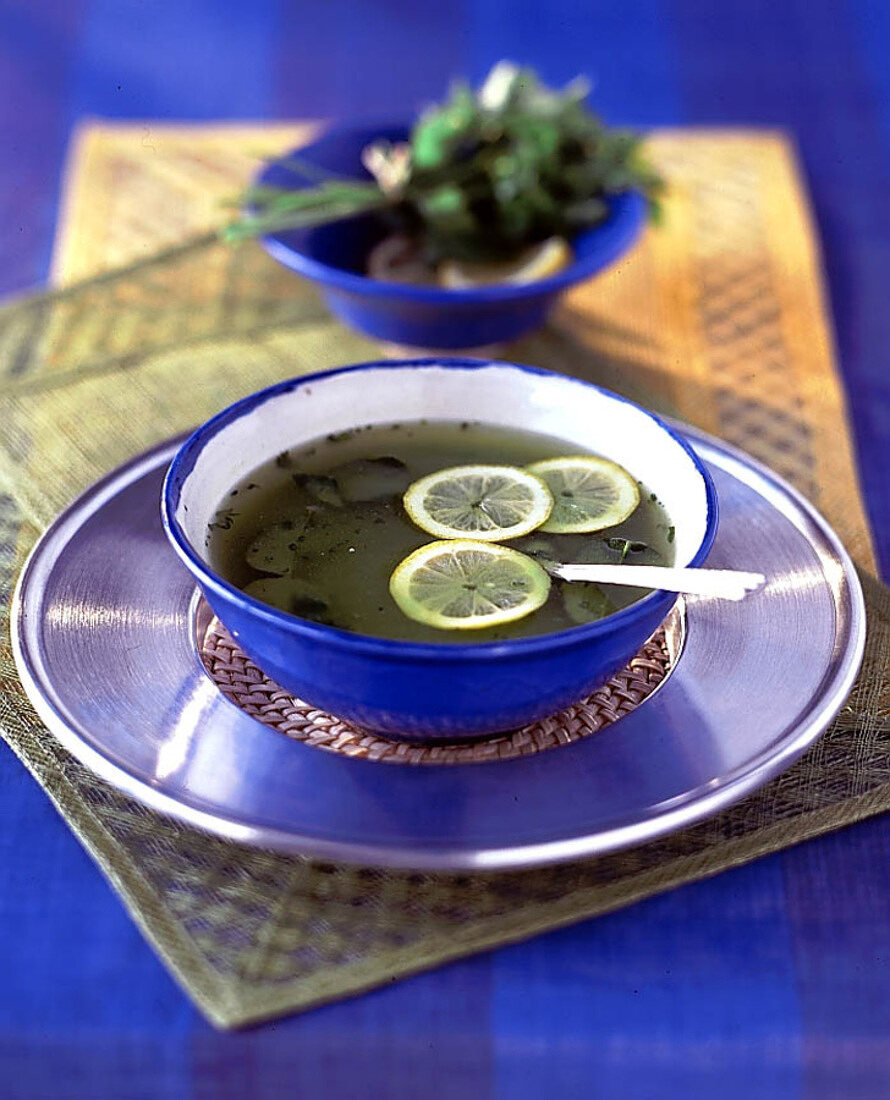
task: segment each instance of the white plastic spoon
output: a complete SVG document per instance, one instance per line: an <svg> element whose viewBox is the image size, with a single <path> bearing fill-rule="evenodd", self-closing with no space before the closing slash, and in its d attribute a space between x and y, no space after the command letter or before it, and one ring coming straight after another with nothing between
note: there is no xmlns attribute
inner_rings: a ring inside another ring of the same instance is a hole
<svg viewBox="0 0 890 1100"><path fill-rule="evenodd" d="M738 601L762 586L767 579L759 573L719 569L685 568L622 564L566 564L538 559L550 574L568 581L584 581L635 586Z"/></svg>

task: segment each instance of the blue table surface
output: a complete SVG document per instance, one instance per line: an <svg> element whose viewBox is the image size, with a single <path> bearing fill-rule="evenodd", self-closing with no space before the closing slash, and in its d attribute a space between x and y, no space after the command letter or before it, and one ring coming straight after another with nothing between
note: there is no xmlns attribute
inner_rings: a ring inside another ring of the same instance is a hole
<svg viewBox="0 0 890 1100"><path fill-rule="evenodd" d="M876 819L605 917L470 959L345 1002L237 1034L216 1033L193 1009L136 931L119 902L33 781L5 746L0 749L0 1098L117 1100L313 1097L619 1098L694 1097L869 1098L890 1096L890 837L885 819ZM884 574L890 569L890 190L890 8L881 0L599 0L365 0L240 0L1 0L0 22L0 291L12 291L46 281L65 148L72 126L83 116L184 119L329 117L378 119L399 116L438 96L456 73L478 80L502 55L530 63L555 83L585 71L596 79L595 103L610 121L631 124L748 124L785 127L799 142L824 249L841 366L849 395L866 498Z"/></svg>

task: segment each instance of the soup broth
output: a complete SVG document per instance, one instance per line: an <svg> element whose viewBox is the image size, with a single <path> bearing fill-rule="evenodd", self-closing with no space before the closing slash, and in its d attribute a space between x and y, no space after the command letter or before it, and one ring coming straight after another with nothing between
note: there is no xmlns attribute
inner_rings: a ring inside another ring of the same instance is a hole
<svg viewBox="0 0 890 1100"><path fill-rule="evenodd" d="M334 434L278 455L235 485L220 505L208 529L205 548L209 563L229 582L277 608L306 619L361 634L419 642L468 644L497 641L558 631L598 619L647 595L644 589L553 580L547 602L522 620L476 630L442 630L407 618L389 593L389 579L396 566L410 553L434 539L410 520L402 504L403 493L416 479L447 467L479 463L524 466L542 459L586 452L555 437L478 423L419 421L384 426L374 425ZM559 562L673 564L674 527L654 493L641 483L639 505L627 519L613 527L586 534L549 534L537 531L504 545Z"/></svg>

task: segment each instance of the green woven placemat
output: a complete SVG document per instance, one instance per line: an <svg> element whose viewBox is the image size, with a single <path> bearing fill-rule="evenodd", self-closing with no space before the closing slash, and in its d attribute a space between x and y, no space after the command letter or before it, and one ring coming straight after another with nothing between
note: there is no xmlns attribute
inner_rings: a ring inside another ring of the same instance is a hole
<svg viewBox="0 0 890 1100"><path fill-rule="evenodd" d="M797 765L755 795L711 820L662 840L605 858L532 872L480 876L413 874L307 863L210 838L145 809L98 781L67 754L40 724L18 684L7 641L0 646L0 724L4 737L40 782L183 986L214 1022L229 1027L319 1003L485 948L603 912L890 807L890 603L886 589L864 576L870 612L866 662L853 695L830 730ZM728 438L782 469L828 513L864 567L871 561L825 326L811 236L788 150L775 134L659 134L652 147L672 184L665 229L650 235L621 269L574 293L546 331L512 350L512 357L591 377ZM0 482L9 494L0 500L0 591L8 593L23 554L38 532L75 493L126 458L265 383L321 366L379 356L380 350L331 321L314 295L251 246L234 253L205 240L60 292L13 304L0 314ZM201 160L201 133L188 132L189 149Z"/></svg>

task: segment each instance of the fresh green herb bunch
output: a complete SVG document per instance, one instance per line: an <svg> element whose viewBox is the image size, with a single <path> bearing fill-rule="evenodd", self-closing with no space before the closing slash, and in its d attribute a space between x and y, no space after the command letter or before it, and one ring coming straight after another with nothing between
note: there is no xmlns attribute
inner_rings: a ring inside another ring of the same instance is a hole
<svg viewBox="0 0 890 1100"><path fill-rule="evenodd" d="M640 189L654 201L661 183L640 155L638 137L629 131L606 128L586 106L587 83L578 79L561 92L543 86L532 71L502 63L494 69L477 95L465 86L457 86L445 104L422 115L411 136L411 171L405 190L419 216L421 232L434 254L462 259L507 258L532 243L553 236L571 237L578 231L603 221L608 211L605 197L630 189Z"/></svg>
<svg viewBox="0 0 890 1100"><path fill-rule="evenodd" d="M325 222L375 210L388 214L397 230L418 238L428 259L509 260L530 245L553 236L568 237L603 220L608 212L607 197L632 188L645 193L654 212L662 182L640 154L638 137L628 131L607 128L586 106L587 83L579 78L559 92L545 87L532 71L503 61L495 66L477 93L464 84L455 86L446 102L423 113L405 145L374 144L365 150L363 162L375 178L375 183L325 178L299 190L252 189L245 197L254 211L225 229L229 239ZM289 167L305 177L308 167L290 159Z"/></svg>

